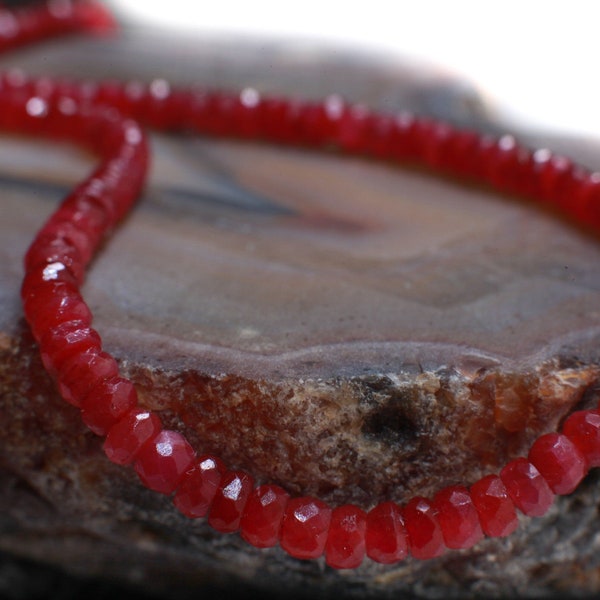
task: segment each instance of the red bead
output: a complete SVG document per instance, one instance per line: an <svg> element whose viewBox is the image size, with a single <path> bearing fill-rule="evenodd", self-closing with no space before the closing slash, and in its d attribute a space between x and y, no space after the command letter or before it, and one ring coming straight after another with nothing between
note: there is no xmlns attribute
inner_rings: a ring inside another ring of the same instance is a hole
<svg viewBox="0 0 600 600"><path fill-rule="evenodd" d="M569 214L577 218L580 222L597 231L600 230L600 172L591 172L589 176L581 180L579 187L573 196Z"/></svg>
<svg viewBox="0 0 600 600"><path fill-rule="evenodd" d="M121 418L137 406L137 395L134 385L129 381L120 377L115 377L106 380L94 387L81 403L81 415L84 422L93 432L99 435L105 435L110 428Z"/></svg>
<svg viewBox="0 0 600 600"><path fill-rule="evenodd" d="M82 401L92 389L107 379L118 375L118 366L114 358L105 352L99 352L93 348L85 352L76 355L62 364L57 375L58 387L62 397L68 402L79 407Z"/></svg>
<svg viewBox="0 0 600 600"><path fill-rule="evenodd" d="M370 112L366 107L359 105L352 105L345 108L340 116L337 130L336 143L342 151L350 153L365 153L365 143L369 138L371 124Z"/></svg>
<svg viewBox="0 0 600 600"><path fill-rule="evenodd" d="M218 458L208 455L204 455L198 459L194 467L186 472L177 490L173 500L175 505L182 513L191 518L201 518L207 515L226 469L222 462Z"/></svg>
<svg viewBox="0 0 600 600"><path fill-rule="evenodd" d="M285 510L281 533L280 545L287 553L296 558L303 559L317 558L322 555L325 547L332 512L330 507L320 500L310 497L303 497L291 499Z"/></svg>
<svg viewBox="0 0 600 600"><path fill-rule="evenodd" d="M430 501L421 497L417 497L412 500L404 507L403 512L405 525L408 535L410 551L413 556L418 559L427 559L439 556L445 551L445 547L441 527L435 510Z"/></svg>
<svg viewBox="0 0 600 600"><path fill-rule="evenodd" d="M470 548L483 538L483 533L480 526L478 514L468 491L464 486L451 486L437 493L433 501L433 506L437 513L445 544L448 548L457 549Z"/></svg>
<svg viewBox="0 0 600 600"><path fill-rule="evenodd" d="M71 359L76 355L90 351L101 352L101 338L96 331L80 321L71 321L51 328L44 332L39 342L42 361L47 371L54 375L60 370L66 361Z"/></svg>
<svg viewBox="0 0 600 600"><path fill-rule="evenodd" d="M414 160L417 156L417 142L416 138L417 122L414 116L409 113L403 112L394 117L389 134L389 158L393 160L397 160L404 163L408 160Z"/></svg>
<svg viewBox="0 0 600 600"><path fill-rule="evenodd" d="M44 305L58 290L69 290L75 293L78 289L78 283L76 279L63 263L58 262L50 263L44 263L35 267L28 269L21 287L21 297L24 303L26 303L40 294L43 296L39 302Z"/></svg>
<svg viewBox="0 0 600 600"><path fill-rule="evenodd" d="M367 515L365 540L366 544L366 553L371 559L384 564L391 564L406 558L408 551L408 540L401 508L393 502L384 502L371 509Z"/></svg>
<svg viewBox="0 0 600 600"><path fill-rule="evenodd" d="M473 503L478 513L481 526L485 534L492 537L504 537L515 531L518 525L518 520L514 505L502 480L496 475L490 475L483 478L471 486L470 492Z"/></svg>
<svg viewBox="0 0 600 600"><path fill-rule="evenodd" d="M557 433L549 433L537 439L530 450L529 455L529 460L539 471L555 494L568 494L574 491L586 473L586 464L583 457L575 445L564 435Z"/></svg>
<svg viewBox="0 0 600 600"><path fill-rule="evenodd" d="M150 489L165 494L171 494L176 488L186 471L191 467L195 457L194 451L188 442L180 433L168 430L162 430L148 443L143 446L137 455L134 467L143 484Z"/></svg>
<svg viewBox="0 0 600 600"><path fill-rule="evenodd" d="M515 505L520 511L529 516L543 516L551 506L554 496L546 481L535 467L526 458L518 458L508 463L502 470L500 476L509 494Z"/></svg>
<svg viewBox="0 0 600 600"><path fill-rule="evenodd" d="M263 485L256 488L248 499L240 525L241 536L248 542L256 547L262 548L274 546L278 543L285 509L291 497L277 485Z"/></svg>
<svg viewBox="0 0 600 600"><path fill-rule="evenodd" d="M325 548L325 554L326 562L330 567L338 569L349 569L358 567L363 562L365 551L366 513L358 507L351 505L344 505L334 509L332 513L328 536Z"/></svg>
<svg viewBox="0 0 600 600"><path fill-rule="evenodd" d="M76 281L81 282L84 276L84 263L80 254L76 247L71 243L61 237L57 237L42 230L38 235L30 247L25 257L25 267L26 271L30 271L36 267L51 263L61 263L67 267L75 277Z"/></svg>
<svg viewBox="0 0 600 600"><path fill-rule="evenodd" d="M123 465L131 463L136 457L139 451L148 443L155 438L162 428L161 422L158 416L149 411L139 408L131 411L111 427L104 443L104 450L108 458L114 463Z"/></svg>
<svg viewBox="0 0 600 600"><path fill-rule="evenodd" d="M225 533L232 533L239 529L242 516L246 503L253 487L253 480L251 476L242 471L227 471L223 476L216 494L213 500L208 518L208 522L215 530Z"/></svg>
<svg viewBox="0 0 600 600"><path fill-rule="evenodd" d="M89 326L92 320L92 315L88 307L78 292L62 289L49 296L45 304L40 305L39 301L41 297L31 298L25 304L26 316L30 324L34 337L39 341L46 331L67 322L76 321Z"/></svg>
<svg viewBox="0 0 600 600"><path fill-rule="evenodd" d="M586 461L588 467L595 467L600 466L600 410L586 410L574 412L565 422L563 428L563 432L573 443L578 449Z"/></svg>

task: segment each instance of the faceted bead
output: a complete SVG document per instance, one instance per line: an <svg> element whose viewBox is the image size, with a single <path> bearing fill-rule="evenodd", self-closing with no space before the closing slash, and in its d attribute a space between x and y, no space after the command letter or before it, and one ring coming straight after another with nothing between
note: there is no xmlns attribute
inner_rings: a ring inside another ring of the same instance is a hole
<svg viewBox="0 0 600 600"><path fill-rule="evenodd" d="M320 500L310 497L303 497L291 499L285 510L281 533L280 545L287 553L296 558L303 559L317 558L322 555L325 547L332 512L330 507Z"/></svg>
<svg viewBox="0 0 600 600"><path fill-rule="evenodd" d="M574 491L586 473L586 464L583 457L575 445L565 435L557 433L549 433L538 438L531 447L529 454L529 460L537 468L555 494L568 494Z"/></svg>
<svg viewBox="0 0 600 600"><path fill-rule="evenodd" d="M415 497L404 507L403 512L405 525L408 535L410 551L413 556L418 559L427 559L439 556L445 551L445 547L441 527L435 509L430 501L421 497Z"/></svg>
<svg viewBox="0 0 600 600"><path fill-rule="evenodd" d="M143 484L150 489L165 494L171 494L176 488L186 471L191 467L195 457L193 449L184 437L178 432L167 430L162 430L148 443L143 446L137 455L134 467Z"/></svg>
<svg viewBox="0 0 600 600"><path fill-rule="evenodd" d="M28 272L39 266L50 263L63 263L72 273L78 282L82 282L84 275L84 264L80 254L73 244L62 238L46 233L42 230L31 245L25 257L25 270Z"/></svg>
<svg viewBox="0 0 600 600"><path fill-rule="evenodd" d="M25 312L35 338L38 342L48 330L64 323L72 321L78 321L90 325L92 321L92 315L88 307L78 292L70 292L62 293L61 289L61 293L57 293L48 299L47 303L43 305L39 304L40 296L37 296L35 300L31 299L25 303Z"/></svg>
<svg viewBox="0 0 600 600"><path fill-rule="evenodd" d="M585 459L588 467L596 467L600 466L600 410L585 410L574 412L565 422L563 428L563 432L573 443L578 449Z"/></svg>
<svg viewBox="0 0 600 600"><path fill-rule="evenodd" d="M214 456L204 455L198 459L194 467L186 472L177 490L173 500L175 505L182 513L191 518L201 518L207 515L226 469L222 462Z"/></svg>
<svg viewBox="0 0 600 600"><path fill-rule="evenodd" d="M391 564L406 558L408 551L408 540L401 508L391 501L382 503L371 509L367 515L365 540L366 544L366 553L373 560L385 564Z"/></svg>
<svg viewBox="0 0 600 600"><path fill-rule="evenodd" d="M416 136L417 126L416 128L417 121L411 113L402 112L393 119L389 137L389 159L401 161L414 160L417 156L417 141Z"/></svg>
<svg viewBox="0 0 600 600"><path fill-rule="evenodd" d="M449 125L445 123L432 120L420 119L415 122L413 130L418 158L427 166L436 169L447 169L447 165L450 158L451 142L455 134L455 130Z"/></svg>
<svg viewBox="0 0 600 600"><path fill-rule="evenodd" d="M51 223L46 225L44 231L48 234L64 241L75 248L82 263L87 265L92 256L94 248L93 241L88 235L69 220L60 221L54 218Z"/></svg>
<svg viewBox="0 0 600 600"><path fill-rule="evenodd" d="M276 485L261 485L254 490L247 501L240 525L240 532L242 537L253 546L262 548L275 546L279 540L284 512L290 497L283 489Z"/></svg>
<svg viewBox="0 0 600 600"><path fill-rule="evenodd" d="M350 153L365 153L365 142L371 137L369 136L371 124L370 113L366 107L359 105L353 105L345 108L341 114L338 127L335 141L342 151Z"/></svg>
<svg viewBox="0 0 600 600"><path fill-rule="evenodd" d="M25 302L35 297L39 294L53 295L56 291L61 289L70 290L74 292L78 290L78 283L74 276L63 263L57 262L52 263L44 263L27 271L21 287L21 299Z"/></svg>
<svg viewBox="0 0 600 600"><path fill-rule="evenodd" d="M252 491L253 485L253 480L251 476L242 471L227 471L223 476L216 494L212 503L208 518L208 523L215 529L223 533L232 533L239 529L242 516L246 503Z"/></svg>
<svg viewBox="0 0 600 600"><path fill-rule="evenodd" d="M101 338L96 331L80 321L70 321L62 324L45 331L39 342L42 361L47 371L54 375L60 370L65 362L76 355L93 350L100 353L101 345Z"/></svg>
<svg viewBox="0 0 600 600"><path fill-rule="evenodd" d="M580 222L597 231L600 227L600 172L593 172L581 181L579 188L576 192L573 197L569 214L576 217Z"/></svg>
<svg viewBox="0 0 600 600"><path fill-rule="evenodd" d="M459 176L472 178L473 166L475 162L475 155L477 146L478 134L472 131L463 130L465 131L455 131L446 146L446 150L444 154L444 162L443 166L450 172Z"/></svg>
<svg viewBox="0 0 600 600"><path fill-rule="evenodd" d="M385 115L371 114L368 118L367 138L365 142L366 152L376 158L383 159L389 159L392 149L395 126L395 121L393 117L389 115Z"/></svg>
<svg viewBox="0 0 600 600"><path fill-rule="evenodd" d="M129 381L120 377L115 377L106 380L94 387L81 403L81 415L84 422L93 432L99 435L105 435L112 425L137 406L137 395L134 385Z"/></svg>
<svg viewBox="0 0 600 600"><path fill-rule="evenodd" d="M451 486L437 493L433 501L433 506L437 513L445 544L448 548L457 549L470 548L483 538L483 533L480 526L478 514L467 489L461 486Z"/></svg>
<svg viewBox="0 0 600 600"><path fill-rule="evenodd" d="M500 476L507 490L515 505L520 511L529 516L543 516L551 506L554 496L546 481L535 467L526 458L518 458L508 463L502 470Z"/></svg>
<svg viewBox="0 0 600 600"><path fill-rule="evenodd" d="M358 507L351 505L345 505L333 509L325 550L326 563L332 568L341 569L357 568L364 560L365 550L366 513Z"/></svg>
<svg viewBox="0 0 600 600"><path fill-rule="evenodd" d="M485 534L492 537L504 537L514 532L519 524L514 505L502 480L496 475L488 475L475 483L470 489L471 497L478 513L481 526Z"/></svg>
<svg viewBox="0 0 600 600"><path fill-rule="evenodd" d="M86 352L79 354L64 362L57 375L57 381L59 390L63 399L72 404L79 407L82 401L92 389L107 379L118 375L118 366L114 358L105 352L99 352L93 348Z"/></svg>
<svg viewBox="0 0 600 600"><path fill-rule="evenodd" d="M117 464L123 465L131 463L136 457L139 451L148 443L155 438L162 428L161 421L157 415L141 408L137 408L128 413L110 428L103 446L108 459Z"/></svg>

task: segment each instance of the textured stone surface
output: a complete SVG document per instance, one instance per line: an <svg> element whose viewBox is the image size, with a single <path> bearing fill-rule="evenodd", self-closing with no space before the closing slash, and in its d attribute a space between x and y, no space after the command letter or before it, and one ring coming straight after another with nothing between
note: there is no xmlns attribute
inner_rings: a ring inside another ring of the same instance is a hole
<svg viewBox="0 0 600 600"><path fill-rule="evenodd" d="M224 457L232 468L246 468L256 480L277 482L293 493L316 494L333 503L352 501L366 508L385 498L403 501L416 494L433 495L441 486L472 481L525 451L537 433L553 429L574 408L597 402L600 277L596 241L553 217L480 190L364 162L253 145L156 137L154 175L142 202L95 263L84 290L107 346L138 385L142 403L159 411L168 426L185 431L197 449ZM593 473L573 496L560 499L544 519L523 521L518 532L506 540L485 540L470 551L450 553L427 563L411 561L388 567L367 561L357 572L335 572L320 562L302 563L285 556L279 549L252 550L236 536L224 536L177 514L166 498L141 489L133 472L107 463L100 449L100 440L82 426L76 410L56 397L21 319L18 298L20 259L32 234L60 197L92 164L77 152L5 138L0 145L0 184L3 192L0 249L0 550L60 567L86 578L115 579L174 598L200 589L228 587L243 595L247 585L271 594L391 598L400 593L423 597L574 595L599 591L598 475ZM425 109L435 113L438 102L456 120L494 129L469 91L386 64L325 59L319 66L284 47L241 52L241 67L224 44L212 47L195 72L214 84L297 90L318 96L334 89L377 105L414 107L426 97ZM189 66L207 46L170 43L168 53L159 52L132 31L124 42L67 42L49 46L43 55L33 49L9 59L36 69L126 77L164 75L168 59L180 59L174 78L190 78ZM277 59L268 74L261 67L269 50ZM592 163L595 155L581 145L581 158Z"/></svg>

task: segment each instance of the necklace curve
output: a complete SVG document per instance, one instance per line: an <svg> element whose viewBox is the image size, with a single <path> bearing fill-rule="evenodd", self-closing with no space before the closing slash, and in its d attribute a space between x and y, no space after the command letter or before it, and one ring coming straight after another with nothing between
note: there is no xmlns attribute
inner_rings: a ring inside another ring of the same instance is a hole
<svg viewBox="0 0 600 600"><path fill-rule="evenodd" d="M103 350L101 337L92 326L92 315L80 292L86 269L103 241L129 211L143 188L150 156L143 125L166 131L180 131L336 151L390 162L421 165L435 172L488 185L500 192L522 196L563 213L589 227L600 229L600 175L546 150L530 151L509 135L494 137L455 128L443 122L406 114L379 114L332 96L319 103L261 96L254 88L232 93L195 89L175 89L162 79L149 84L32 79L15 70L0 77L0 127L6 131L69 141L92 151L101 159L93 173L72 190L38 232L25 257L25 274L21 290L24 314L40 350L42 361L65 400L80 410L83 421L94 433L105 437L104 452L113 463L132 466L146 488L171 496L176 509L191 519L205 518L210 526L222 533L236 533L257 548L278 546L297 559L315 559L324 555L327 565L337 569L357 568L366 557L390 565L406 558L431 559L450 549L468 549L485 537L508 537L518 526L518 512L531 517L544 516L557 495L573 493L590 468L600 466L600 410L592 409L571 413L559 432L546 433L535 440L527 456L513 459L496 474L490 474L469 485L445 487L432 498L417 496L402 506L387 500L367 510L351 504L333 507L314 497L292 497L277 484L256 485L250 473L227 468L217 456L197 454L181 433L163 428L159 415L139 405L134 384L120 374L116 360ZM113 19L100 3L83 0L53 0L34 8L1 12L0 50L58 35L77 31L102 32L115 28Z"/></svg>

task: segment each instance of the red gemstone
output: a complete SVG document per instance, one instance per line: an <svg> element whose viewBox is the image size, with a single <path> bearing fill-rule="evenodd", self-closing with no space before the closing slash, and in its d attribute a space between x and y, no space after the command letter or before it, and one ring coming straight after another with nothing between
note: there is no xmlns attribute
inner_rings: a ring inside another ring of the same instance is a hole
<svg viewBox="0 0 600 600"><path fill-rule="evenodd" d="M586 464L583 457L575 445L571 442L567 436L557 433L549 433L538 438L530 449L529 460L539 471L555 494L568 494L574 491L586 473Z"/></svg>
<svg viewBox="0 0 600 600"><path fill-rule="evenodd" d="M468 490L462 486L453 486L444 489L437 493L433 501L433 505L437 513L445 544L448 548L457 549L470 548L483 538L483 533L480 526L478 514Z"/></svg>
<svg viewBox="0 0 600 600"><path fill-rule="evenodd" d="M344 108L340 115L336 135L335 141L342 151L350 153L364 153L366 143L370 138L371 121L370 112L366 107L359 105L352 105Z"/></svg>
<svg viewBox="0 0 600 600"><path fill-rule="evenodd" d="M290 497L283 489L276 485L263 485L256 488L248 499L240 525L241 536L248 542L256 547L262 548L275 546L279 539L284 512Z"/></svg>
<svg viewBox="0 0 600 600"><path fill-rule="evenodd" d="M137 395L134 385L129 381L120 377L115 377L106 380L94 387L81 403L81 415L84 422L93 432L99 435L105 435L110 428L121 418L137 406Z"/></svg>
<svg viewBox="0 0 600 600"><path fill-rule="evenodd" d="M92 315L88 307L78 292L68 292L64 293L61 289L60 293L55 294L42 306L38 305L39 296L35 301L32 299L25 304L26 315L31 327L34 337L39 341L48 330L67 322L76 321L90 325L92 321Z"/></svg>
<svg viewBox="0 0 600 600"><path fill-rule="evenodd" d="M195 457L193 449L187 441L180 433L168 430L162 430L148 443L143 446L137 455L134 467L144 485L150 489L165 494L171 494L176 488L186 471L191 467Z"/></svg>
<svg viewBox="0 0 600 600"><path fill-rule="evenodd" d="M384 502L371 509L367 515L365 540L366 544L366 553L371 559L384 564L391 564L406 558L408 551L408 541L401 509L398 505L392 502Z"/></svg>
<svg viewBox="0 0 600 600"><path fill-rule="evenodd" d="M104 450L108 458L114 463L123 465L131 463L135 458L140 450L148 443L155 438L162 428L161 422L158 416L149 411L138 408L133 410L126 415L109 429L104 445Z"/></svg>
<svg viewBox="0 0 600 600"><path fill-rule="evenodd" d="M25 268L28 272L32 270L36 267L51 263L61 263L67 267L72 273L77 281L82 282L84 275L84 264L80 254L73 244L62 238L58 238L42 230L38 235L30 247L25 257Z"/></svg>
<svg viewBox="0 0 600 600"><path fill-rule="evenodd" d="M417 121L411 113L402 112L394 117L389 134L389 158L403 162L407 160L414 160L417 155L416 125Z"/></svg>
<svg viewBox="0 0 600 600"><path fill-rule="evenodd" d="M502 470L500 476L507 490L515 505L520 511L529 516L541 516L545 514L552 504L554 496L546 481L535 467L526 458L518 458L508 463Z"/></svg>
<svg viewBox="0 0 600 600"><path fill-rule="evenodd" d="M596 410L575 411L565 422L563 428L563 432L573 443L578 449L586 461L588 467L595 467L600 466L600 411Z"/></svg>
<svg viewBox="0 0 600 600"><path fill-rule="evenodd" d="M291 499L285 510L281 533L280 545L287 553L296 558L303 559L317 558L322 555L325 547L332 512L330 507L320 500L310 497L303 497Z"/></svg>
<svg viewBox="0 0 600 600"><path fill-rule="evenodd" d="M92 389L107 379L118 375L118 366L114 358L105 352L99 352L93 348L86 352L79 354L64 362L57 375L58 388L64 400L79 407L82 401Z"/></svg>
<svg viewBox="0 0 600 600"><path fill-rule="evenodd" d="M226 469L222 462L214 456L204 455L198 459L194 467L186 472L177 490L173 500L175 505L182 513L191 518L201 518L207 515Z"/></svg>
<svg viewBox="0 0 600 600"><path fill-rule="evenodd" d="M326 562L330 567L338 569L346 569L357 568L364 560L365 550L366 513L358 507L351 505L344 505L334 509L332 513L328 536L325 548L325 554Z"/></svg>
<svg viewBox="0 0 600 600"><path fill-rule="evenodd" d="M76 355L93 350L100 353L101 347L101 338L97 332L80 321L74 321L61 324L46 331L42 336L39 343L42 361L47 371L54 375L60 370L65 362Z"/></svg>
<svg viewBox="0 0 600 600"><path fill-rule="evenodd" d="M496 475L488 475L471 486L470 492L473 503L479 515L481 526L486 535L493 537L504 537L515 531L518 525L518 520L514 505L502 480Z"/></svg>
<svg viewBox="0 0 600 600"><path fill-rule="evenodd" d="M421 497L415 497L404 507L403 512L405 525L408 535L410 551L413 556L418 559L427 559L439 556L445 551L445 547L441 527L435 509L430 501Z"/></svg>
<svg viewBox="0 0 600 600"><path fill-rule="evenodd" d="M74 291L78 291L78 282L65 265L59 262L53 263L44 263L27 271L21 287L21 299L26 302L34 298L39 294L47 296L45 300L40 301L43 303L57 291L62 289Z"/></svg>
<svg viewBox="0 0 600 600"><path fill-rule="evenodd" d="M252 491L253 485L253 480L251 476L242 471L228 471L223 475L218 489L212 503L208 518L208 522L215 530L225 533L232 533L239 529L242 516L246 503Z"/></svg>

